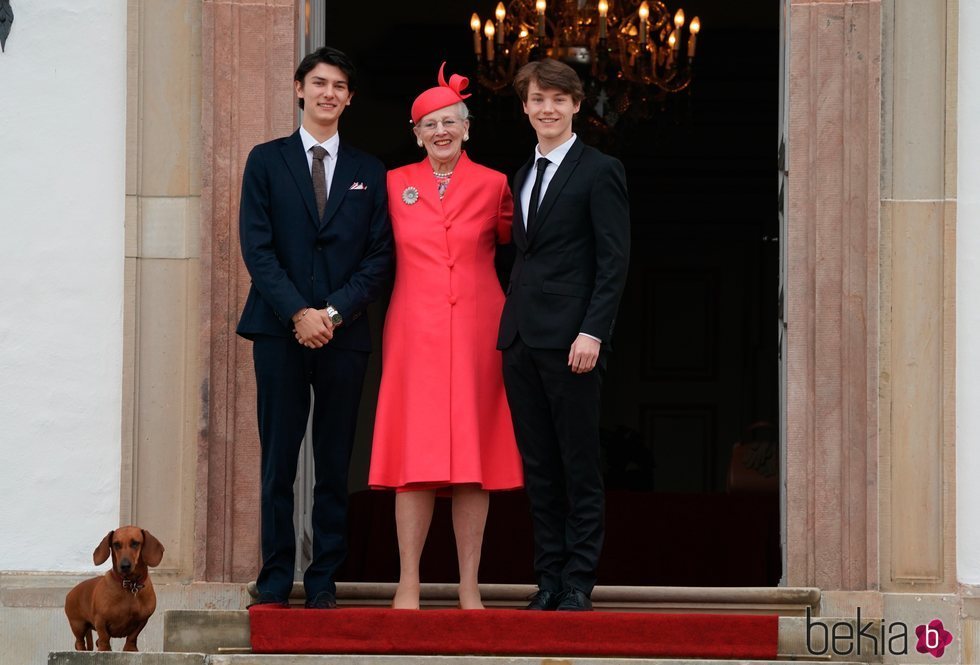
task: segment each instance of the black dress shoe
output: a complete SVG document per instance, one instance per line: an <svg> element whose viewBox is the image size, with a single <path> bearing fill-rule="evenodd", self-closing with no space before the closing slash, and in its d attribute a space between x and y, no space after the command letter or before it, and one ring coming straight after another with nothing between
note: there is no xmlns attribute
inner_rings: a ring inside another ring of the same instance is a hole
<svg viewBox="0 0 980 665"><path fill-rule="evenodd" d="M337 603L334 594L327 591L319 592L312 600L307 600L305 604L305 608L310 609L337 609Z"/></svg>
<svg viewBox="0 0 980 665"><path fill-rule="evenodd" d="M575 588L569 588L564 591L556 608L557 611L592 611L593 608L590 596Z"/></svg>
<svg viewBox="0 0 980 665"><path fill-rule="evenodd" d="M272 595L274 594L263 592L258 594L255 600L247 605L247 608L260 605L274 605L286 608L288 607L288 600Z"/></svg>
<svg viewBox="0 0 980 665"><path fill-rule="evenodd" d="M562 593L546 590L538 590L533 596L530 603L525 609L529 610L544 611L548 611L555 610L558 605L561 598Z"/></svg>

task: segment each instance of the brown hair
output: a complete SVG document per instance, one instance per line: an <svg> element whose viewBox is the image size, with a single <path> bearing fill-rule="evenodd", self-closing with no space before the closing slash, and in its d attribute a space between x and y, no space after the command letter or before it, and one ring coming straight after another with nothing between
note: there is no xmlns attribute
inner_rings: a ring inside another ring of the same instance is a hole
<svg viewBox="0 0 980 665"><path fill-rule="evenodd" d="M514 88L523 102L527 101L529 85L532 80L542 89L556 89L570 95L575 103L581 102L585 97L582 83L576 72L568 65L551 58L529 62L518 71L514 81Z"/></svg>

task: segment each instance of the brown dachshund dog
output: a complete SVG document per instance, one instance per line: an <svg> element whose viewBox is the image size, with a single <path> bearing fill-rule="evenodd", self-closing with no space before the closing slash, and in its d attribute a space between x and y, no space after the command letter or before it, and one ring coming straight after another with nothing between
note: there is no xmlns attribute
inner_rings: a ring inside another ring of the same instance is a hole
<svg viewBox="0 0 980 665"><path fill-rule="evenodd" d="M94 563L99 566L112 556L112 568L102 576L79 583L66 595L65 612L75 639L75 650L92 651L92 629L98 632L97 651L111 651L110 638L127 638L123 651L138 651L137 638L156 608L156 597L148 571L148 566L156 567L162 559L164 548L158 540L147 531L135 526L127 526L110 531L93 552Z"/></svg>

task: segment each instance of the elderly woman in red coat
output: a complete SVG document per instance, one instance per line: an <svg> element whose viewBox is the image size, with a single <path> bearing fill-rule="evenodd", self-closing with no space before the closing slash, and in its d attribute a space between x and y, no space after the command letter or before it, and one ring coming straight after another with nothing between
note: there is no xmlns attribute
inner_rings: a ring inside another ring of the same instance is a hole
<svg viewBox="0 0 980 665"><path fill-rule="evenodd" d="M462 91L469 80L454 74L447 83L440 68L437 86L424 91L414 102L411 113L418 145L427 151L422 161L389 171L387 180L390 214L396 246L396 278L384 328L383 365L368 485L377 489L396 489L396 518L401 573L393 604L394 608L419 608L419 562L432 517L436 494L450 494L459 566L459 602L462 609L483 609L477 579L490 491L520 488L524 480L503 385L501 354L496 349L496 336L504 299L494 268L495 245L510 241L513 203L505 175L472 162L462 150L470 125Z"/></svg>

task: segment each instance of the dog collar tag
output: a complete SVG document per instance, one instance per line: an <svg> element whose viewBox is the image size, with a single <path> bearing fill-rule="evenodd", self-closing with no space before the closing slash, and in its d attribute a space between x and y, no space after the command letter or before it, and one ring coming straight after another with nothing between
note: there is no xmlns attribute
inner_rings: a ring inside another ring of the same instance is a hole
<svg viewBox="0 0 980 665"><path fill-rule="evenodd" d="M128 590L135 595L145 586L138 580L128 579L123 579L122 584L124 589Z"/></svg>

